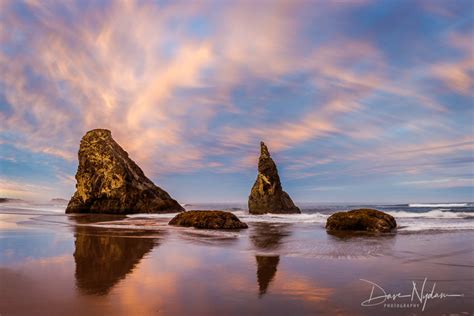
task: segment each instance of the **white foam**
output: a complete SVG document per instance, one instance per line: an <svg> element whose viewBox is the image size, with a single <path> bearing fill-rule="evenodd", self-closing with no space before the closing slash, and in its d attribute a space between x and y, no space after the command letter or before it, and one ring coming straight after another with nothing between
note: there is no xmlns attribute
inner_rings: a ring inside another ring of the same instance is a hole
<svg viewBox="0 0 474 316"><path fill-rule="evenodd" d="M330 214L315 213L291 214L269 214L255 215L249 214L245 211L233 211L232 213L236 215L240 219L245 222L258 222L281 223L325 223ZM450 209L437 209L432 211L424 212L390 211L386 212L396 218L422 218L445 219L464 219L474 217L474 213L470 212L455 212L447 211ZM126 215L130 218L142 218L171 219L178 213L166 213L164 214L138 214Z"/></svg>
<svg viewBox="0 0 474 316"><path fill-rule="evenodd" d="M142 226L130 224L130 225L117 224L109 223L102 223L98 222L100 223L83 224L77 225L80 226L88 226L93 227L108 228L119 229L138 230L156 230L167 225L156 225Z"/></svg>
<svg viewBox="0 0 474 316"><path fill-rule="evenodd" d="M325 223L329 215L319 213L305 214L271 214L253 215L246 213L243 211L237 211L233 213L245 222L259 222L282 223Z"/></svg>
<svg viewBox="0 0 474 316"><path fill-rule="evenodd" d="M249 214L244 211L232 211L238 218L245 222L259 222L282 223L325 223L329 215L319 213L305 214L271 214L255 215ZM137 214L127 215L127 217L132 218L142 218L171 219L179 213L166 213L164 214Z"/></svg>
<svg viewBox="0 0 474 316"><path fill-rule="evenodd" d="M396 218L422 218L445 219L462 219L474 217L474 213L470 212L452 212L445 209L438 209L425 212L418 212L396 211L386 212Z"/></svg>
<svg viewBox="0 0 474 316"><path fill-rule="evenodd" d="M398 228L398 230L403 231L428 231L432 230L441 231L447 231L470 230L474 230L474 221L458 222L448 222L434 221L424 222L416 221L416 222L412 221L407 223L401 222L397 224L402 228Z"/></svg>
<svg viewBox="0 0 474 316"><path fill-rule="evenodd" d="M0 204L0 209L5 210L10 210L31 211L45 212L64 213L65 211L65 207L64 205L52 204L32 204L23 202L21 203L4 203Z"/></svg>
<svg viewBox="0 0 474 316"><path fill-rule="evenodd" d="M156 214L152 214L140 213L138 214L133 214L127 215L127 217L132 218L157 218L157 219L161 218L166 219L170 219L176 216L179 213L170 213Z"/></svg>
<svg viewBox="0 0 474 316"><path fill-rule="evenodd" d="M464 207L468 206L468 203L448 203L432 204L428 203L424 204L420 203L421 204L415 203L411 204L409 204L409 207Z"/></svg>
<svg viewBox="0 0 474 316"><path fill-rule="evenodd" d="M439 230L474 230L474 212L470 211L460 212L452 212L449 207L470 205L472 203L458 203L454 204L410 204L411 207L423 205L437 206L438 207L425 212L395 211L385 211L396 218L399 226L403 226L402 231ZM314 213L292 214L273 214L253 215L244 210L229 210L245 223L274 223L315 224L319 226L324 226L328 217L332 214ZM112 222L107 224L101 223L103 227L135 229L154 229L167 227L166 223L178 213L166 213L164 214L131 214L126 217L135 220L140 218L147 219L158 219L157 223L147 226L138 225L123 223L119 224ZM13 203L0 204L0 211L19 211L19 213L27 211L50 212L64 214L65 205L51 204Z"/></svg>

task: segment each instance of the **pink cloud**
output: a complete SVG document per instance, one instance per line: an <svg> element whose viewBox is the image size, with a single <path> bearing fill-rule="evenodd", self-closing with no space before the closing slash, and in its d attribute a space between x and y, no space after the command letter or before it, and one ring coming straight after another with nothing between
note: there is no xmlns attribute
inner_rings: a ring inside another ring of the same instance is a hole
<svg viewBox="0 0 474 316"><path fill-rule="evenodd" d="M452 35L449 39L449 44L462 52L464 56L455 61L443 62L436 64L432 66L432 73L434 77L439 79L449 88L464 95L472 95L472 91L474 90L474 80L473 76L474 68L474 48L472 34L468 34L466 35Z"/></svg>

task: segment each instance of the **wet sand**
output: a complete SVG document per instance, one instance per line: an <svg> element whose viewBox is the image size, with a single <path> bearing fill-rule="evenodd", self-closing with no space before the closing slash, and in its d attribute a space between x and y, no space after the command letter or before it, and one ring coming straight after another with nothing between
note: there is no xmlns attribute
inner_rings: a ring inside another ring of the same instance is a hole
<svg viewBox="0 0 474 316"><path fill-rule="evenodd" d="M102 315L106 314L121 315L353 315L471 315L474 311L474 270L473 231L398 233L374 237L367 236L351 237L327 235L322 224L286 223L249 223L249 230L218 232L166 226L168 219L126 218L110 216L70 216L37 212L13 212L0 213L0 315ZM422 292L422 284L426 277L424 293L430 293L435 283L434 293L457 294L461 296L428 299L422 312L423 302L399 297L380 304L380 298L361 306L362 302L367 301L374 285L373 298L381 295L381 287L388 294L412 294L414 280L418 292Z"/></svg>

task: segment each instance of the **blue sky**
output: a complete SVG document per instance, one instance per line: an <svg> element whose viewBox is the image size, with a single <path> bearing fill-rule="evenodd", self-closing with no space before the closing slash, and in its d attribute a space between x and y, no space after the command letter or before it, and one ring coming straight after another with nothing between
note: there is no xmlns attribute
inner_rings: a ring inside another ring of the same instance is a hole
<svg viewBox="0 0 474 316"><path fill-rule="evenodd" d="M48 200L54 197L70 198L74 190L79 141L86 131L95 128L109 128L114 137L153 181L181 202L245 201L255 180L260 140L266 141L278 166L285 190L298 202L389 202L474 201L474 2L470 1L153 1L7 1L0 4L0 195L35 200Z"/></svg>

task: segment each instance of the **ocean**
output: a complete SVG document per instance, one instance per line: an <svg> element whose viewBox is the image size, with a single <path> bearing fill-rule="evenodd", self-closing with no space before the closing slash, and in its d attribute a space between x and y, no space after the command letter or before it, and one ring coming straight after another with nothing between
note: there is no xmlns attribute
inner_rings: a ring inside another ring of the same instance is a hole
<svg viewBox="0 0 474 316"><path fill-rule="evenodd" d="M457 202L455 203L424 203L402 204L338 204L298 203L303 214L296 214L280 215L276 214L256 215L248 214L248 210L246 204L242 203L208 203L184 204L185 210L224 210L232 212L245 222L291 223L314 224L318 226L324 226L328 217L335 212L346 211L359 208L369 208L381 210L395 217L397 221L399 232L462 230L474 230L474 203L470 202ZM164 214L166 215L144 215L149 218L172 217L175 215ZM130 215L130 217L143 217L143 215Z"/></svg>

